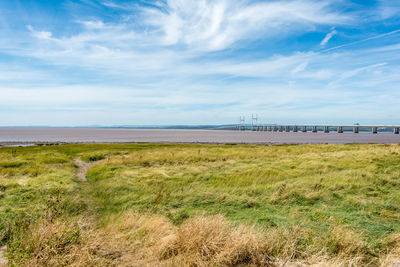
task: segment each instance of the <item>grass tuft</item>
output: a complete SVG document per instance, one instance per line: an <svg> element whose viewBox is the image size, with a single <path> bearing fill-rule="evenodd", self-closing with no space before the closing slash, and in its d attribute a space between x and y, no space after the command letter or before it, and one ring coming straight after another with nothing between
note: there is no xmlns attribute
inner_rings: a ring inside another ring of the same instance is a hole
<svg viewBox="0 0 400 267"><path fill-rule="evenodd" d="M253 265L262 266L269 265L270 260L266 252L266 245L262 238L262 235L258 233L251 228L243 225L232 227L225 218L220 216L202 216L187 220L179 227L175 235L168 238L161 250L160 255L162 260L169 260L176 263L179 262L186 266L224 266Z"/></svg>

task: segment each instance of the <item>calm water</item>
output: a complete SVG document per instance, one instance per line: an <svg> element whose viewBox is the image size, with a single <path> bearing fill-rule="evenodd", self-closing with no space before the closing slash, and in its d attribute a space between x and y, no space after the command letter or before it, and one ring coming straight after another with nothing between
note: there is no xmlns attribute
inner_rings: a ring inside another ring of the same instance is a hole
<svg viewBox="0 0 400 267"><path fill-rule="evenodd" d="M335 144L354 143L380 143L387 144L400 143L400 136L389 133L379 133L375 135L368 133L362 133L358 134L348 133L338 134L333 132L329 133L314 133L310 132L304 133L300 132L296 133L276 132L252 132L248 131L244 132L223 130L183 130L161 129L113 129L91 128L22 128L0 127L0 142L5 143L24 143L47 142L117 142L155 142L178 143L237 143L260 144L268 144L272 143L279 144L285 143L292 144L300 144L323 143Z"/></svg>

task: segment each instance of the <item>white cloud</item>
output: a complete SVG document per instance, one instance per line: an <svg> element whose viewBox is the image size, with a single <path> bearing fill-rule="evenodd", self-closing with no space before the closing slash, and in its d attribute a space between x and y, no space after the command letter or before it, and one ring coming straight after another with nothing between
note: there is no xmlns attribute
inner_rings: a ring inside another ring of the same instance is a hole
<svg viewBox="0 0 400 267"><path fill-rule="evenodd" d="M168 0L164 9L144 9L144 21L163 32L162 39L165 45L182 44L201 50L208 50L212 51L226 49L238 41L276 35L295 29L304 30L315 24L344 24L350 21L350 17L335 12L330 10L328 2L322 2L301 0L297 1L281 1L254 3L249 3L245 1L231 1L219 0L215 1L203 0L192 0L186 1Z"/></svg>
<svg viewBox="0 0 400 267"><path fill-rule="evenodd" d="M373 53L380 52L386 52L391 51L400 50L400 43L398 43L390 45L374 48L368 50Z"/></svg>
<svg viewBox="0 0 400 267"><path fill-rule="evenodd" d="M308 62L306 61L302 63L295 67L295 68L291 70L291 74L296 74L302 71L304 71L308 64Z"/></svg>
<svg viewBox="0 0 400 267"><path fill-rule="evenodd" d="M279 35L286 31L312 29L314 24L341 24L352 20L347 16L332 11L328 3L309 0L252 3L247 1L205 0L168 0L161 8L138 7L142 11L140 16L134 21L119 23L105 23L100 20L78 20L84 27L83 31L75 35L54 38L51 32L35 30L31 25L27 27L37 40L29 46L19 50L15 48L15 54L21 55L21 51L26 56L44 60L56 65L76 66L112 72L133 72L137 74L149 71L158 71L152 74L166 74L177 69L183 72L187 72L187 62L196 57L200 57L208 51L227 49L239 41L252 39L263 38ZM231 62L216 63L217 73L224 73L232 75L244 75L258 77L271 76L281 66L292 63L276 57L265 61L261 60L249 64L233 62L232 66L224 65ZM124 8L111 2L106 2L102 5L114 8ZM139 26L144 28L134 31ZM201 73L205 71L194 68ZM297 61L293 64L301 64Z"/></svg>
<svg viewBox="0 0 400 267"><path fill-rule="evenodd" d="M121 5L117 4L113 2L107 1L105 1L101 3L103 5L107 7L113 8L116 9L125 9L125 7Z"/></svg>
<svg viewBox="0 0 400 267"><path fill-rule="evenodd" d="M51 40L52 38L52 33L47 31L38 31L34 30L32 26L30 25L27 26L27 27L30 32L31 32L33 36L39 39Z"/></svg>
<svg viewBox="0 0 400 267"><path fill-rule="evenodd" d="M347 43L333 47L323 50L323 52L327 52L330 51L335 50L346 47L351 46L362 43L372 40L386 38L384 37L389 37L393 35L397 34L400 32L400 28L396 30L385 33L376 35L366 38L359 40L353 42Z"/></svg>
<svg viewBox="0 0 400 267"><path fill-rule="evenodd" d="M357 68L353 70L347 71L341 74L339 78L339 80L349 79L350 78L357 75L358 74L364 71L365 71L379 67L386 65L388 64L386 63L379 63L377 64L371 65L359 68Z"/></svg>
<svg viewBox="0 0 400 267"><path fill-rule="evenodd" d="M91 29L103 30L107 28L105 24L101 21L77 21L82 24L86 27L86 28L90 30Z"/></svg>
<svg viewBox="0 0 400 267"><path fill-rule="evenodd" d="M325 46L333 36L337 34L337 31L336 30L332 30L331 32L327 34L321 42L320 44L321 46Z"/></svg>

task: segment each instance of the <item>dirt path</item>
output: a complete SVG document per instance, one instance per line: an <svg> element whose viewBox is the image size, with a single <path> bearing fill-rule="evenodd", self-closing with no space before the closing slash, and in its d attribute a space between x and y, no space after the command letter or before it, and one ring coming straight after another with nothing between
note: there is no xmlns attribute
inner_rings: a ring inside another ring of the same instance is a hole
<svg viewBox="0 0 400 267"><path fill-rule="evenodd" d="M78 172L77 177L82 181L87 181L86 176L86 174L90 168L95 164L93 163L88 163L83 161L79 159L74 159L74 162L78 168Z"/></svg>
<svg viewBox="0 0 400 267"><path fill-rule="evenodd" d="M4 257L4 253L6 250L6 246L2 246L4 247L0 247L0 267L3 267L8 266L8 260Z"/></svg>

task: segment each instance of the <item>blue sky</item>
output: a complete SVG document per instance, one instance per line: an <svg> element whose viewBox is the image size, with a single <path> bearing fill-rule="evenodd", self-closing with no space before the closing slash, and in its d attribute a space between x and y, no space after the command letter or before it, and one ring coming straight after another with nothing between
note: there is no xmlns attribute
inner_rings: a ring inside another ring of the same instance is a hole
<svg viewBox="0 0 400 267"><path fill-rule="evenodd" d="M81 125L208 124L238 123L240 116L257 113L261 121L267 123L325 123L400 124L400 1L390 0L325 1L321 0L260 1L230 0L169 0L165 1L67 0L1 0L0 5L0 126L13 125L30 125L77 126Z"/></svg>

